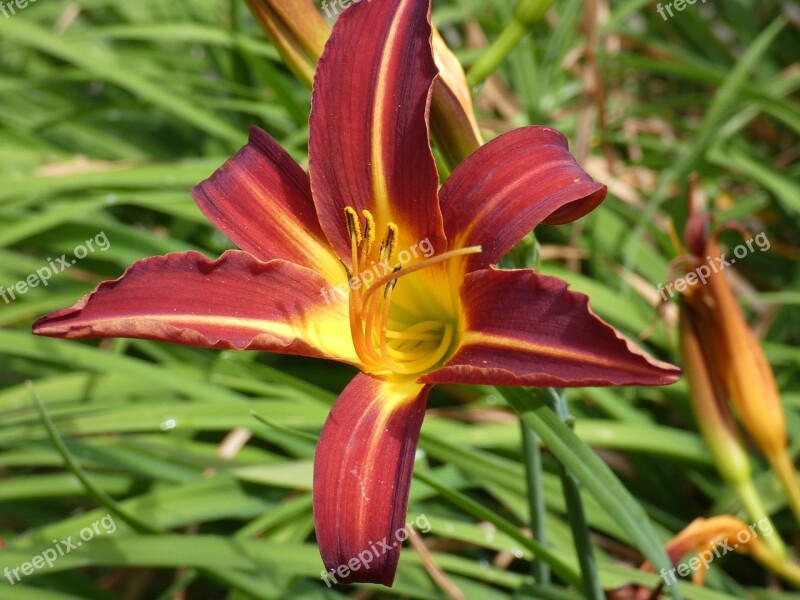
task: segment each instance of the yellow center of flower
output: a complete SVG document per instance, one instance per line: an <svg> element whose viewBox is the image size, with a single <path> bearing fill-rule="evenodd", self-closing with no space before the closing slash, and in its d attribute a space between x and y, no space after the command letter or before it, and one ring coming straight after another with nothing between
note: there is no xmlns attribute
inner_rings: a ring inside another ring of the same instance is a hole
<svg viewBox="0 0 800 600"><path fill-rule="evenodd" d="M372 255L376 234L375 220L369 210L362 211L364 226L355 209L348 207L344 211L347 230L351 243L351 268L341 261L347 274L350 289L349 298L350 326L354 347L367 372L381 376L416 376L434 368L448 356L456 337L456 324L451 320L438 318L420 319L418 315L407 310L392 310L392 294L400 279L452 258L480 252L479 245L430 256L410 266L389 267L396 254L399 236L398 227L392 222L388 223L384 237L378 250L377 264L387 273L376 278L372 265L376 265L374 257L368 270L368 261Z"/></svg>

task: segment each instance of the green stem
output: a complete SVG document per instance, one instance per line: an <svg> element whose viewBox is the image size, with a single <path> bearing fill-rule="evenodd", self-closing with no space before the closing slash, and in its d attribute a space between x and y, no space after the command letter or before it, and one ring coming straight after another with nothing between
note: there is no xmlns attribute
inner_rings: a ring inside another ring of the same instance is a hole
<svg viewBox="0 0 800 600"><path fill-rule="evenodd" d="M796 587L800 587L800 566L773 554L766 545L756 545L751 547L749 551L754 559L769 570L777 574Z"/></svg>
<svg viewBox="0 0 800 600"><path fill-rule="evenodd" d="M577 478L559 463L563 491L567 509L567 514L581 569L584 593L587 599L596 600L604 600L606 596L599 579L599 573L589 533L589 528L581 495L580 483ZM570 415L563 389L555 390L551 388L549 392L552 402L551 406L562 421L571 428L573 419Z"/></svg>
<svg viewBox="0 0 800 600"><path fill-rule="evenodd" d="M466 495L441 483L429 474L416 470L414 474L414 478L433 488L444 498L474 517L491 523L500 531L506 534L536 557L546 561L560 578L567 583L580 588L581 578L574 568L559 555L546 548L536 540L528 538L515 525Z"/></svg>
<svg viewBox="0 0 800 600"><path fill-rule="evenodd" d="M525 36L529 30L515 18L506 27L501 34L489 48L479 58L468 71L467 78L469 85L473 88L484 82L500 65Z"/></svg>
<svg viewBox="0 0 800 600"><path fill-rule="evenodd" d="M764 544L770 547L773 553L782 559L786 560L787 554L787 549L777 530L772 522L752 479L748 478L734 486L735 492L739 500L752 523L758 523L765 518L769 523L767 530L773 532L771 535L766 535L766 532L762 531L760 537Z"/></svg>
<svg viewBox="0 0 800 600"><path fill-rule="evenodd" d="M497 39L489 48L473 65L467 75L468 84L474 88L482 83L491 75L522 40L534 24L540 21L551 6L554 0L519 0L515 7L512 20Z"/></svg>
<svg viewBox="0 0 800 600"><path fill-rule="evenodd" d="M767 457L781 482L783 486L788 502L797 522L800 523L800 486L791 456L787 448L785 451L775 455Z"/></svg>
<svg viewBox="0 0 800 600"><path fill-rule="evenodd" d="M538 437L532 429L520 418L526 476L531 529L533 538L543 545L547 545L547 535L545 517L546 513L544 492L542 482L542 454ZM546 562L535 556L531 564L532 574L537 584L547 586L550 582L550 569Z"/></svg>

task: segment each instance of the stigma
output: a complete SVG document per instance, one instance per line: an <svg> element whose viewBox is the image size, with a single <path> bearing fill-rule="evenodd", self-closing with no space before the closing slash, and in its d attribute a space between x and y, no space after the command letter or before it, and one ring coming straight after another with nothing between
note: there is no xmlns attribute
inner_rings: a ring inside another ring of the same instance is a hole
<svg viewBox="0 0 800 600"><path fill-rule="evenodd" d="M363 210L360 217L355 208L347 206L344 210L345 223L351 247L350 264L341 261L347 275L349 286L349 314L351 334L355 350L366 371L378 376L409 376L421 374L434 367L446 358L456 336L455 325L437 320L421 320L411 323L405 323L391 316L392 294L400 279L418 271L454 258L481 252L480 245L450 251L429 257L408 267L390 266L396 255L400 231L395 223L389 222L377 252L377 260L387 274L375 280L370 276L370 284L361 276L373 254L376 237L376 223L370 211Z"/></svg>

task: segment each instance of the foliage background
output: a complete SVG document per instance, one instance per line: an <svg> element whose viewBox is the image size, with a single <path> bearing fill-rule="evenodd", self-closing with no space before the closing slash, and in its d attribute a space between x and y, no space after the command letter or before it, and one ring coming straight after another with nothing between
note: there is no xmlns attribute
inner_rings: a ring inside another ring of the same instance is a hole
<svg viewBox="0 0 800 600"><path fill-rule="evenodd" d="M103 279L116 278L133 260L190 248L215 257L230 245L197 211L188 192L245 142L248 125L259 124L305 165L309 94L284 67L239 0L39 1L0 23L0 284L6 289L103 230L112 245L10 303L0 302L0 509L0 567L20 565L57 538L66 538L109 511L92 499L54 448L23 382L31 378L70 450L98 486L164 535L141 534L118 520L118 532L92 541L19 585L0 581L2 600L222 598L447 597L426 573L415 550L405 549L395 588L327 588L318 581L322 565L314 542L310 495L314 441L293 432L317 434L336 395L353 374L348 368L304 359L195 349L130 340L78 343L32 337L29 326L39 315L71 304ZM657 283L667 281L667 264L676 254L666 233L669 220L683 227L688 176L695 171L718 220L740 219L754 232L766 231L772 247L741 260L730 274L776 372L786 406L795 457L800 449L800 313L800 195L799 8L796 2L743 0L698 2L664 22L652 1L561 0L476 95L480 121L489 136L533 122L564 130L582 165L611 188L607 202L577 225L539 229L546 273L560 276L590 295L595 312L663 358L680 363L674 342L675 306L658 307ZM600 452L649 515L663 541L698 516L740 510L717 476L693 419L684 382L663 389L577 389L568 393L578 436ZM433 395L416 468L521 528L528 522L518 423L500 399L483 389L441 388ZM530 551L451 498L417 479L412 489L409 518L425 514L433 528L424 539L435 560L467 598L575 598L579 593L558 587L520 591L529 578ZM467 66L510 20L513 2L434 0L434 20ZM585 498L604 586L612 589L634 580L652 585L657 579L634 571L641 558L626 532L589 496ZM777 600L795 597L751 561L735 555L713 565L707 589L684 586L687 598L754 597ZM552 547L575 561L555 465L546 455L547 524ZM786 539L800 541L774 477L758 462L758 485ZM253 418L253 410L276 425L270 428Z"/></svg>

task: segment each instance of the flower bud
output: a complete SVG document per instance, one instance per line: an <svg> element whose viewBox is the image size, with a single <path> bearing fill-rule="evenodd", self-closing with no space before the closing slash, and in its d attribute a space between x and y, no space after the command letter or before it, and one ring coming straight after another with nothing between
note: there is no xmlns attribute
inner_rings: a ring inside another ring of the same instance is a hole
<svg viewBox="0 0 800 600"><path fill-rule="evenodd" d="M682 563L679 568L668 571L662 569L660 575L666 581L676 581L677 576L690 571L694 585L702 585L710 565L716 560L733 551L750 555L758 563L796 585L800 579L800 568L795 564L786 562L772 552L764 542L773 532L772 525L760 522L749 525L730 515L722 515L709 518L698 518L664 545L672 565L676 565L689 554L697 554L692 560ZM653 572L653 566L649 563L645 563L641 570Z"/></svg>
<svg viewBox="0 0 800 600"><path fill-rule="evenodd" d="M722 229L709 233L710 218L704 214L690 216L685 232L685 238L692 255L686 258L699 274L702 267L709 275L702 278L703 285L696 285L686 288L682 295L683 304L688 308L696 327L702 329L696 333L708 370L713 378L721 384L722 391L736 409L742 426L768 460L783 484L791 509L800 521L800 489L793 463L788 451L788 440L785 416L773 372L755 334L748 324L723 269L729 264L719 245L718 236ZM743 230L740 226L731 223L723 229Z"/></svg>
<svg viewBox="0 0 800 600"><path fill-rule="evenodd" d="M732 415L727 405L722 383L717 377L715 372L709 365L703 352L701 341L709 335L709 331L704 331L706 322L690 307L684 303L680 309L679 320L681 353L684 361L684 373L688 382L691 400L698 426L710 450L718 472L729 485L736 488L750 481L751 471L749 459L738 434Z"/></svg>
<svg viewBox="0 0 800 600"><path fill-rule="evenodd" d="M330 28L311 0L246 0L249 8L257 21L280 53L284 61L305 84L311 85L318 60L330 35Z"/></svg>
<svg viewBox="0 0 800 600"><path fill-rule="evenodd" d="M434 83L430 117L432 133L449 165L453 168L482 145L483 141L474 114L470 91L463 68L434 26L432 41L435 62L440 74ZM312 84L317 62L331 33L328 24L311 0L246 0L250 10L289 67L307 86Z"/></svg>
<svg viewBox="0 0 800 600"><path fill-rule="evenodd" d="M464 70L457 58L434 26L432 41L436 66L439 70L439 76L434 85L431 107L431 126L432 132L449 165L457 165L482 145L482 137L474 113L471 96Z"/></svg>
<svg viewBox="0 0 800 600"><path fill-rule="evenodd" d="M748 324L724 272L720 271L710 275L705 285L689 288L682 298L707 325L706 356L713 360L713 367L723 385L728 396L738 412L742 425L765 455L769 457L785 453L788 443L785 418L778 390L773 373L756 336ZM698 225L698 219L706 220L706 216L691 217L687 229L687 243L695 252L701 248L700 239L706 238L702 253L697 259L699 263L724 257L718 242L718 231L707 236Z"/></svg>

